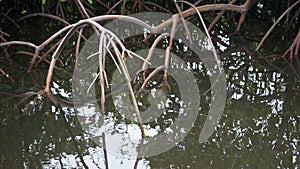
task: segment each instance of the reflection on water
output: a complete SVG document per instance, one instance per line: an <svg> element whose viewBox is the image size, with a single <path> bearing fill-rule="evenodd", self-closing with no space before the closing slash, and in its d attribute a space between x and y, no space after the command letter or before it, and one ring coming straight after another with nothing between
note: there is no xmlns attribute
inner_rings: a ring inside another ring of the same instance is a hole
<svg viewBox="0 0 300 169"><path fill-rule="evenodd" d="M268 51L264 53L253 53L246 44L251 43L239 35L235 35L230 38L224 35L223 42L232 46L222 47L220 54L226 71L227 87L227 95L226 106L221 121L208 141L200 144L198 138L208 113L211 100L211 93L206 91L211 87L205 67L202 66L201 61L189 61L186 68L191 70L198 82L201 103L198 115L192 129L183 140L170 150L160 155L138 159L129 159L106 152L91 140L88 134L83 131L73 108L60 108L56 106L45 96L31 97L13 97L14 95L30 91L36 91L42 88L47 69L39 68L28 74L24 73L27 67L21 64L10 65L4 60L0 60L1 64L14 81L2 75L0 77L0 102L1 106L0 111L0 154L1 158L0 168L78 168L82 167L95 168L105 168L107 160L109 168L134 168L136 164L138 168L282 168L292 168L299 167L300 161L300 134L300 111L299 78L298 69L287 64L280 58L272 60L268 56ZM159 132L173 133L168 127L175 122L178 113L170 110L179 110L178 99L170 93L169 104L162 102L156 103L159 109L167 108L168 112L158 113L161 118L146 125L148 134L152 138ZM125 120L116 110L112 102L108 100L106 104L107 110L106 119L110 132L124 134L128 139L136 137L137 126ZM65 71L57 70L54 76L53 93L62 97L71 97L71 80L72 69L66 67ZM152 99L163 94L151 89ZM141 107L145 106L146 102L141 98ZM122 148L124 154L129 153ZM64 62L72 63L71 59Z"/></svg>
<svg viewBox="0 0 300 169"><path fill-rule="evenodd" d="M208 142L199 144L198 139L200 130L207 114L210 101L209 94L201 95L201 108L197 119L190 133L174 148L160 155L142 159L138 163L138 168L170 168L185 167L196 168L200 166L214 168L231 168L253 166L260 168L274 168L278 166L299 166L299 105L295 104L300 101L297 92L297 79L291 74L287 74L255 68L252 62L247 62L242 72L227 68L228 96L225 110L221 120L215 132ZM91 168L105 168L104 154L103 149L92 142L87 135L83 133L73 109L69 108L58 108L54 106L43 96L29 99L18 105L21 99L13 98L8 98L4 92L1 96L1 168L14 168L38 166L45 168L74 168L78 166L87 166ZM108 163L111 168L133 168L137 160L118 157L108 153ZM114 112L110 111L107 115L111 118L111 131L129 134L134 130L130 129L130 125L123 124L117 120ZM195 76L201 85L201 93L208 89L210 85L202 70L195 66L194 70ZM166 116L164 120L156 124L162 128L172 122L172 117ZM34 82L26 80L24 84L15 86L23 87L26 92ZM17 80L21 81L29 77L25 75ZM56 91L61 91L59 85L54 85ZM5 91L7 85L3 85L1 91ZM6 77L1 77L1 81L7 81ZM9 81L2 84L10 84ZM61 81L56 83L62 85Z"/></svg>

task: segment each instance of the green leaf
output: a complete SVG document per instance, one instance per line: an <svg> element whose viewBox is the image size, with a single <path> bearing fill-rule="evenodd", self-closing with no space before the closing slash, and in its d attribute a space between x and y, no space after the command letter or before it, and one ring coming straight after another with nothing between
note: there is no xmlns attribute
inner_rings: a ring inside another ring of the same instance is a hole
<svg viewBox="0 0 300 169"><path fill-rule="evenodd" d="M46 0L42 0L42 4L45 4L46 2Z"/></svg>
<svg viewBox="0 0 300 169"><path fill-rule="evenodd" d="M92 4L92 1L94 0L88 0L89 3Z"/></svg>

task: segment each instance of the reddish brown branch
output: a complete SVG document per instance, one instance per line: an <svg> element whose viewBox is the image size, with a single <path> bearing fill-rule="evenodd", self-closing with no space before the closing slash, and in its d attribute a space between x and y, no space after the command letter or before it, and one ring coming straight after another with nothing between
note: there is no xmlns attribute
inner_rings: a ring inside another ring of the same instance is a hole
<svg viewBox="0 0 300 169"><path fill-rule="evenodd" d="M33 17L39 16L46 17L57 20L67 25L71 24L65 20L64 19L57 16L45 13L32 13L34 14L29 14L20 18L18 21L21 21L28 18Z"/></svg>
<svg viewBox="0 0 300 169"><path fill-rule="evenodd" d="M121 2L125 0L120 0L112 6L106 13L106 15L107 15L113 11L120 3L123 3Z"/></svg>
<svg viewBox="0 0 300 169"><path fill-rule="evenodd" d="M56 7L56 12L58 16L58 10L60 10L60 13L63 20L65 20L65 16L63 8L63 5L59 0Z"/></svg>
<svg viewBox="0 0 300 169"><path fill-rule="evenodd" d="M13 79L8 75L10 74L8 74L0 68L0 73L2 74L10 80L11 80L12 83L15 83L14 79Z"/></svg>
<svg viewBox="0 0 300 169"><path fill-rule="evenodd" d="M256 51L258 51L266 39L275 27L288 12L294 7L300 3L300 1L298 1L296 2L283 13L282 14L270 28L260 42L256 49Z"/></svg>
<svg viewBox="0 0 300 169"><path fill-rule="evenodd" d="M36 54L30 52L24 51L19 51L14 54L18 54L27 55L32 57ZM50 61L46 59L41 57L42 56L37 55L36 57L42 60L43 60L48 64L50 64Z"/></svg>
<svg viewBox="0 0 300 169"><path fill-rule="evenodd" d="M209 32L212 28L218 21L223 15L225 12L225 10L222 10L215 18L210 24L208 28L208 30ZM232 4L236 2L238 0L233 0L228 3L231 4Z"/></svg>
<svg viewBox="0 0 300 169"><path fill-rule="evenodd" d="M18 28L20 28L20 26L11 18L5 14L1 12L0 11L0 15L1 15L5 18L11 22Z"/></svg>
<svg viewBox="0 0 300 169"><path fill-rule="evenodd" d="M287 56L289 52L290 54L290 63L292 63L293 58L299 56L299 52L300 40L300 29L296 37L290 47L285 52L282 56L282 57L286 57L286 54Z"/></svg>
<svg viewBox="0 0 300 169"><path fill-rule="evenodd" d="M75 0L76 6L77 4L78 9L81 13L83 18L90 18L85 7L83 5L80 0Z"/></svg>
<svg viewBox="0 0 300 169"><path fill-rule="evenodd" d="M171 14L173 13L169 10L163 7L162 6L152 2L146 1L148 2L143 2L141 3L146 4L154 6L158 8L167 13Z"/></svg>

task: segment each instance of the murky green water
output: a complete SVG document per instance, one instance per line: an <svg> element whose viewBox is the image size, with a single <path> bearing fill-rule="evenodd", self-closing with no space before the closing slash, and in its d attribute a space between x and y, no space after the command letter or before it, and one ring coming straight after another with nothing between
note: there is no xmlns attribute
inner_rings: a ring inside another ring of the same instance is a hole
<svg viewBox="0 0 300 169"><path fill-rule="evenodd" d="M219 54L225 69L227 84L227 94L224 112L212 136L205 143L199 143L199 135L209 111L209 107L212 98L210 92L206 92L211 86L206 70L201 64L201 61L189 61L186 65L196 78L199 88L200 107L197 118L190 132L171 150L155 156L138 159L130 159L122 157L117 157L112 154L108 153L107 161L109 168L133 168L137 164L138 168L190 168L194 169L203 168L298 168L300 163L299 155L300 151L300 107L299 69L288 64L279 55L287 48L279 49L280 43L273 44L269 42L261 53L256 53L251 50L251 44L257 43L248 36L256 32L247 29L250 23L245 23L245 30L240 34L234 34L229 37L226 33L222 34L225 44L231 44L226 47L219 47ZM73 108L55 106L51 100L44 95L32 96L28 93L19 97L15 95L38 90L44 88L48 65L44 62L37 68L33 69L31 73L26 73L27 68L30 57L17 53L12 59L14 64L10 65L3 56L0 61L1 67L9 76L0 75L0 157L0 168L105 168L105 160L103 148L92 141L87 133L83 131ZM53 94L60 94L64 97L71 96L74 59L72 50L65 50L62 62L66 66L59 70L55 70L52 88ZM158 126L163 130L176 120L178 107L176 98L172 98L172 92L176 93L176 87L169 95L170 107L163 109L166 113L159 120L146 124L151 128ZM124 118L119 115L112 101L108 99L106 103L106 116L115 120L111 127L114 132L131 133L130 122L124 122ZM143 104L140 108L147 108L147 102L141 96L140 100ZM267 49L273 45L274 50ZM162 83L158 88L163 88Z"/></svg>

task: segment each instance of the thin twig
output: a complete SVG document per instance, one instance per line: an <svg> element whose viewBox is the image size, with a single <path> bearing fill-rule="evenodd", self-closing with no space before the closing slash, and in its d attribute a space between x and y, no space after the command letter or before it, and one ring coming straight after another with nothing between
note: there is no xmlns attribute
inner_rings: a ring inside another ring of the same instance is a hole
<svg viewBox="0 0 300 169"><path fill-rule="evenodd" d="M296 2L285 11L276 21L267 32L260 42L256 49L256 51L258 51L264 42L271 32L275 27L288 12L294 7L298 4L300 3L300 1L298 1Z"/></svg>
<svg viewBox="0 0 300 169"><path fill-rule="evenodd" d="M15 83L14 79L13 79L8 75L10 74L8 74L0 68L0 73L4 75L6 77L11 80L12 83Z"/></svg>
<svg viewBox="0 0 300 169"><path fill-rule="evenodd" d="M113 11L122 1L126 1L124 0L120 0L112 6L106 13L106 15L107 15Z"/></svg>
<svg viewBox="0 0 300 169"><path fill-rule="evenodd" d="M0 11L0 15L1 15L11 22L18 28L20 28L20 26L11 18L5 14L1 12ZM4 22L4 20L1 21Z"/></svg>
<svg viewBox="0 0 300 169"><path fill-rule="evenodd" d="M99 59L99 67L100 79L101 95L101 113L104 118L105 106L104 108L105 104L105 89L103 73L105 69L105 67L103 65L103 58L105 57L104 54L103 49L106 49L103 47L107 44L104 44L105 32L106 31L103 31L100 36L99 39L99 46L98 50L99 54L98 61Z"/></svg>
<svg viewBox="0 0 300 169"><path fill-rule="evenodd" d="M162 34L161 34L156 38L151 47L149 50L148 54L146 58L146 61L150 62L151 59L154 51L157 45L160 41L160 40L166 36L169 36L169 33L164 33ZM146 62L144 62L142 68L143 71L147 71L145 70L148 69L149 64Z"/></svg>
<svg viewBox="0 0 300 169"><path fill-rule="evenodd" d="M213 44L212 39L208 31L204 21L201 15L199 10L192 4L186 1L180 1L186 3L192 7L194 8L194 9L197 13L200 19L206 34L208 38L209 44L211 45L212 49L215 59L216 62L220 73L222 73L223 69L222 70L221 64L219 59L215 48Z"/></svg>
<svg viewBox="0 0 300 169"><path fill-rule="evenodd" d="M105 168L108 169L109 169L108 164L108 158L106 146L105 134L103 131L102 136L103 146L104 158Z"/></svg>
<svg viewBox="0 0 300 169"><path fill-rule="evenodd" d="M24 51L18 51L14 53L14 55L19 54L32 56L31 57L35 56L33 55L35 54L30 52ZM47 64L50 64L50 61L46 59L43 59ZM38 55L37 57L40 59L41 59L43 58L42 57Z"/></svg>
<svg viewBox="0 0 300 169"><path fill-rule="evenodd" d="M119 57L117 57L118 60L120 64L121 69L125 76L127 85L129 90L130 94L133 104L137 117L138 122L141 132L142 138L146 137L145 136L145 134L142 120L139 109L138 110L138 105L135 97L134 92L131 85L131 80L130 75L127 69L127 67L123 59L124 54L124 50L121 55L119 52L119 51L116 46L112 43L114 49L116 53Z"/></svg>
<svg viewBox="0 0 300 169"><path fill-rule="evenodd" d="M182 20L183 25L188 37L190 44L192 44L192 40L189 29L188 28L185 20L181 10L177 3L175 2L177 1L174 2L178 12L180 16L181 22Z"/></svg>
<svg viewBox="0 0 300 169"><path fill-rule="evenodd" d="M212 28L223 15L225 12L225 10L222 10L215 18L210 24L208 28L208 30L209 32ZM228 3L231 4L232 4L236 2L238 0L233 0Z"/></svg>
<svg viewBox="0 0 300 169"><path fill-rule="evenodd" d="M151 2L147 1L148 2L141 2L144 4L148 4L156 7L159 8L165 12L169 14L171 14L173 13L169 10L160 5L159 5L156 3Z"/></svg>
<svg viewBox="0 0 300 169"><path fill-rule="evenodd" d="M24 16L19 19L18 20L19 23L21 21L28 18L33 17L39 16L46 17L53 19L54 19L63 23L67 25L70 25L70 23L65 20L64 19L57 16L45 13L32 13L34 14L29 14Z"/></svg>
<svg viewBox="0 0 300 169"><path fill-rule="evenodd" d="M34 44L29 42L19 41L8 41L10 42L0 43L0 47L2 47L12 45L23 45L35 48L36 48L38 47Z"/></svg>
<svg viewBox="0 0 300 169"><path fill-rule="evenodd" d="M148 82L152 77L160 71L163 70L165 70L165 66L163 65L160 66L155 69L155 70L150 73L144 81L140 89L138 90L141 91L145 89Z"/></svg>
<svg viewBox="0 0 300 169"><path fill-rule="evenodd" d="M291 45L285 52L282 56L283 57L285 57L289 52L290 54L290 62L291 64L293 60L293 56L298 56L299 52L300 40L300 30L299 28L298 35L297 33L296 37Z"/></svg>
<svg viewBox="0 0 300 169"><path fill-rule="evenodd" d="M123 0L123 2L121 10L121 15L124 15L125 12L126 0Z"/></svg>
<svg viewBox="0 0 300 169"><path fill-rule="evenodd" d="M81 42L80 44L81 40L81 36L83 32L84 28L83 26L82 28L80 28L79 34L77 38L76 46L75 51L75 65L74 69L77 70L78 70L78 67L79 53L80 46Z"/></svg>

